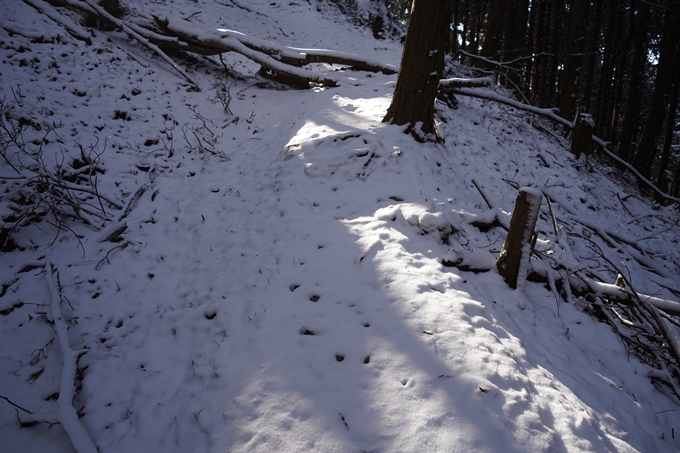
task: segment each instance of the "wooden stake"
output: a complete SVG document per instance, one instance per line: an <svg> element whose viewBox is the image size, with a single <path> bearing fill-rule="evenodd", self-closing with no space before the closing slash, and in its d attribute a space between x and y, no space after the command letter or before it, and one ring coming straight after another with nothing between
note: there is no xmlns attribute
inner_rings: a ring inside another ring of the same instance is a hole
<svg viewBox="0 0 680 453"><path fill-rule="evenodd" d="M594 124L592 118L589 114L583 114L583 113L578 116L572 135L572 143L570 151L578 159L582 153L589 155L592 153L592 139Z"/></svg>
<svg viewBox="0 0 680 453"><path fill-rule="evenodd" d="M500 274L509 286L514 289L526 279L527 272L532 248L532 238L539 211L543 193L534 189L525 187L520 188L511 220L509 231L497 261L497 267Z"/></svg>

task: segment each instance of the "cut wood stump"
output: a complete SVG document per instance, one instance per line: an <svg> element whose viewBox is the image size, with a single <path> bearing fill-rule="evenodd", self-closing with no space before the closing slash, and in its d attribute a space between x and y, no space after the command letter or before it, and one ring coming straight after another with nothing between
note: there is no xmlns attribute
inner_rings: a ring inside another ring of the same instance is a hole
<svg viewBox="0 0 680 453"><path fill-rule="evenodd" d="M542 193L535 189L525 187L520 188L511 220L509 231L497 261L497 267L500 274L511 288L516 289L519 282L523 282L526 278L529 265L529 261L533 246L532 239L542 199Z"/></svg>

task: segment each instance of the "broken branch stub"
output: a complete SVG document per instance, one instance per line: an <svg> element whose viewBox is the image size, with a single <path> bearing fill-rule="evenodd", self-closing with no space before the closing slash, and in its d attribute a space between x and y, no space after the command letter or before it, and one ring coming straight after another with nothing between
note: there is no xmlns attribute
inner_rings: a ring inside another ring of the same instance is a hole
<svg viewBox="0 0 680 453"><path fill-rule="evenodd" d="M511 220L509 231L497 261L497 267L500 274L511 288L516 289L519 282L523 282L526 278L532 247L532 238L542 199L542 193L534 189L525 187L520 188Z"/></svg>

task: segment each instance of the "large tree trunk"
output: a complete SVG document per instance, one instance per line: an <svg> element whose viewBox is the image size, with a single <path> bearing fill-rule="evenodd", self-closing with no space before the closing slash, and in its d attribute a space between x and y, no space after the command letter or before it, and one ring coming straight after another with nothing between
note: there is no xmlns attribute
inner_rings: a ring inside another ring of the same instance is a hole
<svg viewBox="0 0 680 453"><path fill-rule="evenodd" d="M675 0L673 9L669 11L666 20L666 29L664 34L652 99L646 125L637 152L633 161L633 165L644 176L648 178L651 174L653 161L657 152L657 148L666 114L668 102L677 68L675 64L678 60L677 56L680 45L680 28L677 23L680 19L680 0Z"/></svg>
<svg viewBox="0 0 680 453"><path fill-rule="evenodd" d="M452 3L448 0L414 0L408 27L406 39L397 81L392 102L383 121L388 121L398 125L410 124L409 130L417 140L423 141L435 139L434 104L439 81L442 76L447 37L449 30Z"/></svg>
<svg viewBox="0 0 680 453"><path fill-rule="evenodd" d="M510 72L508 77L512 86L520 93L524 91L522 85L527 66L526 62L512 62L518 58L526 56L527 50L527 31L529 19L529 0L518 0L513 6L515 7L513 11L510 38L510 47L505 56L505 61L511 61L511 67L514 68Z"/></svg>
<svg viewBox="0 0 680 453"><path fill-rule="evenodd" d="M642 79L645 66L645 61L648 57L646 54L647 45L648 25L650 9L650 5L645 1L638 1L638 8L637 18L633 18L633 57L631 67L631 73L625 112L621 129L621 134L618 154L624 161L629 162L631 154L631 144L635 140L636 130L634 129L639 113L641 94Z"/></svg>
<svg viewBox="0 0 680 453"><path fill-rule="evenodd" d="M506 0L492 0L491 9L488 18L484 41L480 54L488 59L500 62L503 42L503 28L506 17ZM476 65L482 68L491 70L495 69L496 65L481 59Z"/></svg>
<svg viewBox="0 0 680 453"><path fill-rule="evenodd" d="M568 37L564 67L561 75L559 108L561 117L571 121L574 117L576 112L576 100L579 82L579 78L583 60L583 53L586 36L589 4L589 0L572 0L570 3L570 16Z"/></svg>

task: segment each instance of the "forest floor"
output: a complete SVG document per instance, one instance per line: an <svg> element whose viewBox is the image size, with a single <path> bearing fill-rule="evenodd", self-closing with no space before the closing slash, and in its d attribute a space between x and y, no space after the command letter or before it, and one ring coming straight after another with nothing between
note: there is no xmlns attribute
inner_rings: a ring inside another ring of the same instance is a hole
<svg viewBox="0 0 680 453"><path fill-rule="evenodd" d="M639 292L677 301L672 289L680 287L678 209L656 205L639 193L631 177L605 166L598 155L576 159L568 153L568 140L545 119L489 101L459 97L459 108L437 107L444 144L418 144L399 127L382 123L397 77L320 64L309 69L338 77L340 87L292 90L255 77L257 66L240 56L227 54L232 97L227 114L211 88L223 67L216 57L184 60L202 91L196 92L167 65L119 32L94 32L89 45L67 34L62 26L21 1L0 4L0 97L13 117L59 124L42 147L44 163L76 171L85 154L93 169L80 184L96 182L97 193L112 200L118 208L91 195L88 202L106 212L99 225L67 219L60 229L49 217L13 232L15 249L0 256L0 435L3 452L75 451L62 423L22 426L19 420L55 421L60 393L75 384L74 406L85 434L101 452L486 452L671 452L680 450L680 402L667 386L649 378L656 371L633 354L588 300L556 293L541 283L526 282L518 290L510 290L494 268L519 187L533 187L550 196L559 231L555 234L547 203L542 204L533 266L564 265L554 273L586 267L611 284L618 277L605 258L622 266ZM377 40L319 2L221 1L139 2L134 13L191 17L202 28L228 28L285 45L341 50L398 67L401 44ZM61 373L70 350L82 352L75 373ZM15 189L9 166L3 164L0 188L6 194ZM7 218L14 206L7 195L0 195L0 215ZM25 131L28 145L47 129ZM121 237L111 243L109 234L124 227ZM68 346L57 334L67 325ZM490 210L473 180L495 207ZM454 261L471 272L442 264Z"/></svg>

